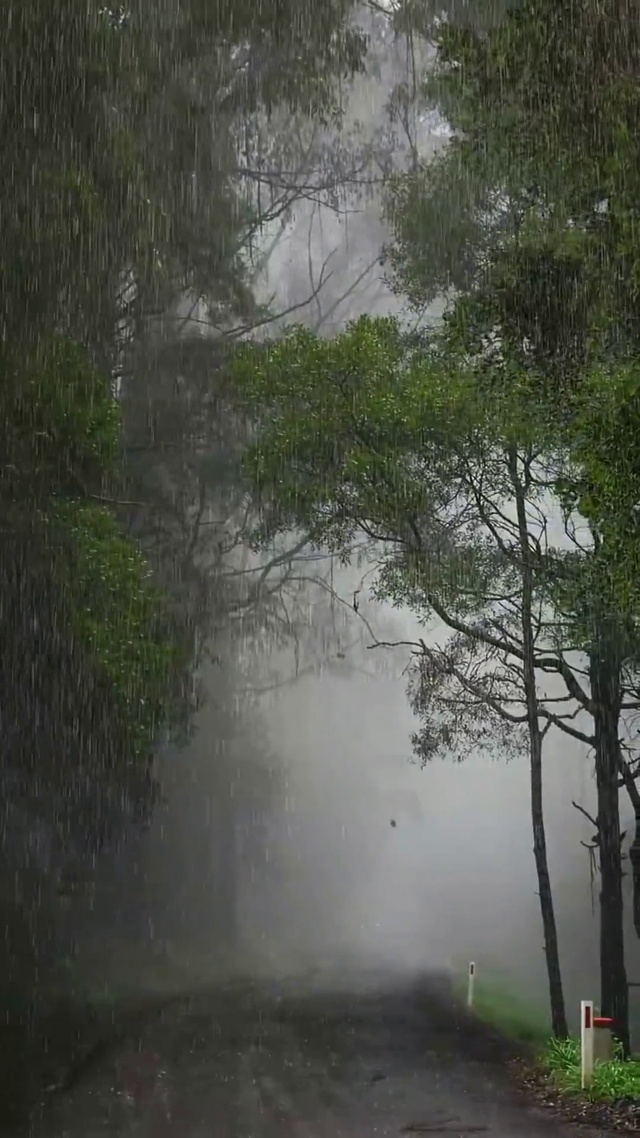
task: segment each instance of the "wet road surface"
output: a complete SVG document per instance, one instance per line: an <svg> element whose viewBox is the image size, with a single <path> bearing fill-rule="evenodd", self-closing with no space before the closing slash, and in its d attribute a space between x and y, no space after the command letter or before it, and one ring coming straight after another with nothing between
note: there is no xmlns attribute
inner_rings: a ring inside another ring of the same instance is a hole
<svg viewBox="0 0 640 1138"><path fill-rule="evenodd" d="M508 1082L505 1044L452 1007L445 978L396 982L383 975L373 975L312 992L298 985L237 987L195 998L169 1008L140 1034L101 1062L76 1088L56 1098L30 1129L34 1138L96 1138L106 1135L147 1138L355 1138L420 1133L466 1137L477 1134L493 1138L560 1138L589 1132L565 1126L527 1104Z"/></svg>

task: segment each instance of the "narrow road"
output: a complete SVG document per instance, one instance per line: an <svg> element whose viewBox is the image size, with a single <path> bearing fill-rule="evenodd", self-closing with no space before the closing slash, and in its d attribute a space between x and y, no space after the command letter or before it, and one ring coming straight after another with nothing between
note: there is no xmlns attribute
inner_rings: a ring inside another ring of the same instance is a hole
<svg viewBox="0 0 640 1138"><path fill-rule="evenodd" d="M529 1106L508 1082L504 1044L452 1006L446 981L437 977L401 983L379 974L309 993L292 982L277 991L264 987L238 988L192 999L172 1008L93 1071L82 1084L53 1101L30 1132L36 1138L98 1138L106 1135L147 1138L365 1138L417 1134L506 1138L564 1138L580 1133Z"/></svg>

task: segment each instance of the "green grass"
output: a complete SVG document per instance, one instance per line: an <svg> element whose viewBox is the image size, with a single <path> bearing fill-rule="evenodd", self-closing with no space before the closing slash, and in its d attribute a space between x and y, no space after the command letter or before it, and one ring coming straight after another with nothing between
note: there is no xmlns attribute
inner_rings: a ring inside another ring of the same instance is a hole
<svg viewBox="0 0 640 1138"><path fill-rule="evenodd" d="M594 1100L610 1100L629 1097L640 1097L640 1059L624 1060L619 1049L610 1061L596 1061L594 1067L593 1082L586 1096ZM578 1040L572 1038L568 1040L549 1039L541 1058L544 1069L550 1072L559 1088L566 1093L581 1093L581 1078L580 1045Z"/></svg>
<svg viewBox="0 0 640 1138"><path fill-rule="evenodd" d="M507 1037L535 1049L541 1068L550 1075L560 1091L566 1094L585 1094L592 1101L603 1101L627 1098L640 1098L640 1058L623 1059L620 1049L615 1050L612 1060L595 1062L592 1085L588 1092L581 1092L580 1044L576 1038L560 1041L550 1037L549 1017L546 1013L517 994L509 978L497 971L484 969L476 975L473 1012L479 1019L495 1028ZM455 970L453 980L454 992L458 999L466 1003L468 978L466 972Z"/></svg>
<svg viewBox="0 0 640 1138"><path fill-rule="evenodd" d="M518 1042L540 1047L548 1040L550 1028L548 1016L541 1010L516 993L509 985L510 981L498 972L482 970L476 976L473 1011L479 1019L495 1028L506 1036ZM453 982L454 991L459 1000L466 1001L468 977L466 973L462 974L455 972Z"/></svg>

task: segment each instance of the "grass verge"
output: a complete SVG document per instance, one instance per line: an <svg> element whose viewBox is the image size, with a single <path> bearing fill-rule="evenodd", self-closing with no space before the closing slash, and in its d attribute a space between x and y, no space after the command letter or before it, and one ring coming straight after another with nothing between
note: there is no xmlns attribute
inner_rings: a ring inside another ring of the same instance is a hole
<svg viewBox="0 0 640 1138"><path fill-rule="evenodd" d="M556 1115L571 1123L602 1129L607 1133L620 1132L640 1132L640 1059L623 1060L619 1052L610 1060L595 1063L592 1087L587 1091L581 1090L580 1045L576 1039L561 1041L553 1039L548 1041L540 1053L537 1064L522 1064L515 1073L522 1086L535 1097L540 1105L550 1108Z"/></svg>
<svg viewBox="0 0 640 1138"><path fill-rule="evenodd" d="M515 992L513 985L503 973L484 970L476 976L473 1015L522 1047L521 1058L509 1063L517 1083L542 1106L567 1121L613 1132L640 1132L640 1057L625 1061L618 1050L610 1061L595 1063L593 1083L588 1093L581 1089L580 1043L575 1039L561 1041L550 1038L549 1016ZM453 991L460 1002L466 1002L468 978L466 972L456 971L453 976Z"/></svg>
<svg viewBox="0 0 640 1138"><path fill-rule="evenodd" d="M475 981L473 1014L505 1036L532 1049L539 1050L549 1038L550 1028L548 1017L539 1008L516 993L502 973L484 970L478 973ZM454 972L453 982L454 995L461 1001L466 1001L468 977L466 973Z"/></svg>
<svg viewBox="0 0 640 1138"><path fill-rule="evenodd" d="M577 1039L560 1040L550 1039L541 1057L543 1068L549 1072L559 1089L570 1094L582 1093L592 1100L611 1100L637 1098L640 1102L640 1059L634 1058L624 1061L621 1050L617 1050L611 1060L595 1062L592 1084L588 1092L581 1092L581 1068L580 1045Z"/></svg>

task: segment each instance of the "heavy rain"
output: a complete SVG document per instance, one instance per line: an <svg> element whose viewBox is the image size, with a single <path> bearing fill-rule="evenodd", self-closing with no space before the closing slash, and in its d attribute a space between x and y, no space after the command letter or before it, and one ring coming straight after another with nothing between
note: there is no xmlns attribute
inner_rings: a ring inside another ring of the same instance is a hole
<svg viewBox="0 0 640 1138"><path fill-rule="evenodd" d="M2 978L0 1133L22 1137L343 1138L410 1133L561 1138L578 1121L603 1133L640 1130L640 662L639 295L640 6L633 0L133 0L5 0L0 47L1 150L2 572ZM600 1062L587 1072L583 1000L595 1009Z"/></svg>

